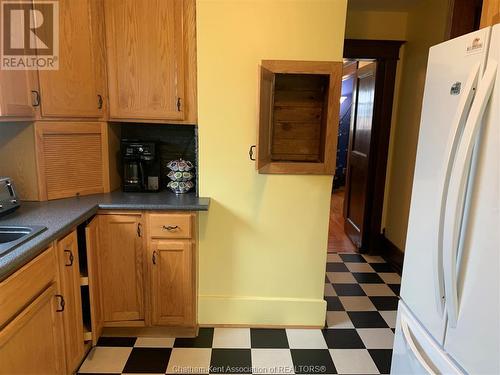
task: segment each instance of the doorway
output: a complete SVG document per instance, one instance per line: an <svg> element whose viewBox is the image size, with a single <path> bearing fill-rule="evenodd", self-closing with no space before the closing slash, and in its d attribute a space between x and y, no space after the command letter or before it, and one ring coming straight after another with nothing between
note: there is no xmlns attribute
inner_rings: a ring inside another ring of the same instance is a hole
<svg viewBox="0 0 500 375"><path fill-rule="evenodd" d="M333 185L330 213L330 222L328 252L347 252L358 251L364 253L378 253L381 234L381 226L388 151L397 63L401 41L346 40L344 50L344 69L343 73L336 170Z"/></svg>

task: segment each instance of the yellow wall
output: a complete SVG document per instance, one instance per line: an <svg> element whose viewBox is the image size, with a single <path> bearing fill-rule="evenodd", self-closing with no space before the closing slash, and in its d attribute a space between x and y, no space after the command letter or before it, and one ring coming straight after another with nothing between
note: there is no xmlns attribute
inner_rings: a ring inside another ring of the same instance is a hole
<svg viewBox="0 0 500 375"><path fill-rule="evenodd" d="M390 169L390 177L387 189L388 202L386 207L385 224L387 238L404 251L405 245L412 185L421 109L427 63L428 51L430 47L443 41L445 37L448 15L448 0L422 0L408 15L407 38L399 99L398 112L392 145Z"/></svg>
<svg viewBox="0 0 500 375"><path fill-rule="evenodd" d="M346 38L357 39L369 39L392 40L403 40L406 36L407 22L408 12L373 11L348 9L346 27Z"/></svg>
<svg viewBox="0 0 500 375"><path fill-rule="evenodd" d="M254 163L248 159L248 147L256 142L258 118L258 98L259 64L262 59L320 60L341 61L345 23L346 0L197 0L199 127L200 155L200 195L213 197L210 211L200 216L199 305L199 324L263 324L323 325L326 307L323 297L330 195L332 183L332 176L261 175L256 172Z"/></svg>

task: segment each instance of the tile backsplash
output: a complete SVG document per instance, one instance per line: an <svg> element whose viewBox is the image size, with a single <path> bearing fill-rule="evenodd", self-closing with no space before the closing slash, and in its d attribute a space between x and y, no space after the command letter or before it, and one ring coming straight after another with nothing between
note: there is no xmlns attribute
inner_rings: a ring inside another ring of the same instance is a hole
<svg viewBox="0 0 500 375"><path fill-rule="evenodd" d="M165 165L171 160L182 158L192 162L195 167L196 178L195 179L195 190L198 195L198 165L197 142L197 127L194 125L174 125L131 123L121 123L121 139L137 140L142 141L152 141L158 143L162 181L162 190L166 188L166 184L169 180L166 176L168 169Z"/></svg>

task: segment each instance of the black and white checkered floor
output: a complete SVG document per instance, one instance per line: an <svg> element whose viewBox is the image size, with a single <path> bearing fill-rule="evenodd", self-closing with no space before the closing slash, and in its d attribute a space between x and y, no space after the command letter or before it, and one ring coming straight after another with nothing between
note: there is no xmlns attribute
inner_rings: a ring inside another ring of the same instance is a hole
<svg viewBox="0 0 500 375"><path fill-rule="evenodd" d="M344 253L335 254L329 253L325 283L325 297L328 307L326 329L266 329L232 328L201 328L197 338L188 339L129 337L124 338L102 337L95 348L89 354L79 370L83 374L129 374L163 374L167 373L182 374L210 373L307 374L389 374L399 289L400 278L382 258L363 255Z"/></svg>

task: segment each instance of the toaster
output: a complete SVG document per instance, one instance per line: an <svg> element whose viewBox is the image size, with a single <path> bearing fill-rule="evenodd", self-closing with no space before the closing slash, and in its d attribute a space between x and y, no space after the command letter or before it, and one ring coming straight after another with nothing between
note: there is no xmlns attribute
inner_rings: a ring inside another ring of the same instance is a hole
<svg viewBox="0 0 500 375"><path fill-rule="evenodd" d="M19 208L20 204L17 197L13 183L11 179L7 177L0 177L0 217L5 215Z"/></svg>

